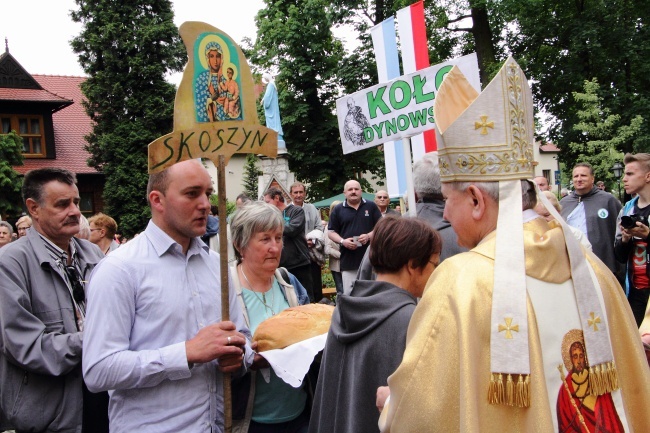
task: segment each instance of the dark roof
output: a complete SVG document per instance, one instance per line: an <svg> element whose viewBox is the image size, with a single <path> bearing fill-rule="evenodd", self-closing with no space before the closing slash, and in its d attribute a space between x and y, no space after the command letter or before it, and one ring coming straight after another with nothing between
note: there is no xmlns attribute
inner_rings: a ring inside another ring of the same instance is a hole
<svg viewBox="0 0 650 433"><path fill-rule="evenodd" d="M33 169L48 167L62 167L79 174L98 173L95 169L88 166L86 161L91 156L84 148L87 143L84 137L92 132L92 122L82 106L83 95L80 88L81 83L85 81L86 77L45 75L32 74L32 76L48 94L66 100L71 100L72 104L53 114L54 133L56 146L56 160L48 159L24 158L24 165L15 167L16 172L23 173ZM0 90L23 91L27 89L0 89Z"/></svg>

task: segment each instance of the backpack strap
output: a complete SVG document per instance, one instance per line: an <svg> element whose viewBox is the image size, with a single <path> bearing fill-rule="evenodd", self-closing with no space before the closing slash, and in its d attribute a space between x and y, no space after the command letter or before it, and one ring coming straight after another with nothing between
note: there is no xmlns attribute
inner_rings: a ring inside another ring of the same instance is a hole
<svg viewBox="0 0 650 433"><path fill-rule="evenodd" d="M279 271L281 278L280 280L279 278L279 282L284 285L290 285L289 281L290 281L289 275L287 269L284 267L279 267L277 270Z"/></svg>
<svg viewBox="0 0 650 433"><path fill-rule="evenodd" d="M238 274L237 267L237 263L232 263L228 266L230 274L230 281L232 285L231 290L234 290L237 296L238 303L241 308L246 325L246 326L250 328L250 322L248 314L243 297L243 293Z"/></svg>
<svg viewBox="0 0 650 433"><path fill-rule="evenodd" d="M288 271L284 267L280 267L276 269L275 274L276 279L282 288L286 299L290 307L298 306L299 302L297 296L294 286L290 284L290 279Z"/></svg>

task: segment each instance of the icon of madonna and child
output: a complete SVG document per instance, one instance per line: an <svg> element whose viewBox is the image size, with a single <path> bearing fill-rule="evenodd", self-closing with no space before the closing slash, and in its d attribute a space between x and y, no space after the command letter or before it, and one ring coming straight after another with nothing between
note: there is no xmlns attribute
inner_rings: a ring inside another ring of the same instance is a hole
<svg viewBox="0 0 650 433"><path fill-rule="evenodd" d="M239 59L234 44L227 38L214 33L205 33L198 37L194 49L194 96L197 122L212 122L234 120L242 120L241 90L241 82L239 74Z"/></svg>

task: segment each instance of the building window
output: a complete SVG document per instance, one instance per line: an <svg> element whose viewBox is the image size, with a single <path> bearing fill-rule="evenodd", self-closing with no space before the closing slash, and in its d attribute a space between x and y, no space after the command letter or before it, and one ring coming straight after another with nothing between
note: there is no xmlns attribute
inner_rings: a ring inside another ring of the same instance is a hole
<svg viewBox="0 0 650 433"><path fill-rule="evenodd" d="M79 208L81 212L84 216L89 217L94 214L94 201L93 192L80 192L80 199Z"/></svg>
<svg viewBox="0 0 650 433"><path fill-rule="evenodd" d="M543 170L543 178L544 176L547 180L547 183L552 186L553 184L553 182L551 180L551 170Z"/></svg>
<svg viewBox="0 0 650 433"><path fill-rule="evenodd" d="M22 152L27 157L45 157L45 141L43 124L43 120L42 116L36 115L0 115L1 134L6 134L14 130L20 135L23 141L23 147Z"/></svg>

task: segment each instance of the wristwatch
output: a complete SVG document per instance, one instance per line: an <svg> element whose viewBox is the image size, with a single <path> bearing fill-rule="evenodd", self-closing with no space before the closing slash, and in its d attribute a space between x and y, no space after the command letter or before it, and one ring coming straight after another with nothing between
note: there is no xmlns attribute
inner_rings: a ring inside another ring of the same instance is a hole
<svg viewBox="0 0 650 433"><path fill-rule="evenodd" d="M343 242L345 241L342 239L341 239L339 243L340 247L343 247L344 248Z"/></svg>

